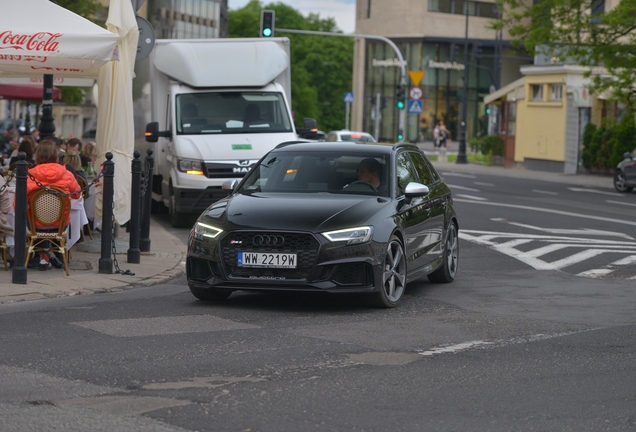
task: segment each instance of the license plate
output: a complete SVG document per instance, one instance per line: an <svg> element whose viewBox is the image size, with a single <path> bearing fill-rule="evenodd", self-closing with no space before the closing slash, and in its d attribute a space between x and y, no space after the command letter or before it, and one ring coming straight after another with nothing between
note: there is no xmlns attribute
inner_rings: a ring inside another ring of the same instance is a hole
<svg viewBox="0 0 636 432"><path fill-rule="evenodd" d="M277 268L296 268L297 264L297 254L275 253L264 253L242 252L238 252L238 266L245 267Z"/></svg>

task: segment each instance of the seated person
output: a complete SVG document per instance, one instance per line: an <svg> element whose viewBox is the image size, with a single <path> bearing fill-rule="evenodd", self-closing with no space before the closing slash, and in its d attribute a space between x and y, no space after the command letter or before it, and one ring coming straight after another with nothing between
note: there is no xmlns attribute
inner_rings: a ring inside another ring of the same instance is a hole
<svg viewBox="0 0 636 432"><path fill-rule="evenodd" d="M35 162L33 158L33 155L36 147L33 141L30 137L24 137L18 148L16 149L16 156L11 157L9 164L10 166L19 160L19 158L17 155L20 152L25 152L26 156L25 161L31 164L31 166L35 165Z"/></svg>
<svg viewBox="0 0 636 432"><path fill-rule="evenodd" d="M366 158L361 161L357 170L357 181L361 182L365 182L373 186L377 190L384 190L385 186L381 182L382 164L381 166L380 162L373 158ZM349 186L349 184L346 184L343 189Z"/></svg>

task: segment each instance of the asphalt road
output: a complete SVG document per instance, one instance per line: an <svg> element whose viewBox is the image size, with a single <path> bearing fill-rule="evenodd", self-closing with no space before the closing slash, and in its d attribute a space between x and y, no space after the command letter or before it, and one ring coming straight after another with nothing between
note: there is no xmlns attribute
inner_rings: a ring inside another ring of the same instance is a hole
<svg viewBox="0 0 636 432"><path fill-rule="evenodd" d="M409 285L402 305L392 310L370 309L355 296L237 293L221 304L195 301L183 281L111 294L4 305L0 309L0 431L64 430L69 431L163 430L256 431L512 431L636 431L636 289L634 264L614 264L633 255L636 213L636 194L612 196L556 184L481 176L477 178L442 173L454 191L461 232L460 273L451 285L435 285L423 280Z"/></svg>

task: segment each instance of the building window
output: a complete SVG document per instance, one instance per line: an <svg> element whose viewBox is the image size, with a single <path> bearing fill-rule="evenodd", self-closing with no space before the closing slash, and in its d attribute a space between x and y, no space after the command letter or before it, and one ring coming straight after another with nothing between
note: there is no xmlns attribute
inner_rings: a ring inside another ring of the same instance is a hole
<svg viewBox="0 0 636 432"><path fill-rule="evenodd" d="M507 127L507 135L512 136L516 135L516 102L510 102L506 105L508 106Z"/></svg>
<svg viewBox="0 0 636 432"><path fill-rule="evenodd" d="M429 0L429 11L447 13L451 13L452 9L452 0Z"/></svg>
<svg viewBox="0 0 636 432"><path fill-rule="evenodd" d="M591 9L592 19L593 23L598 24L599 24L603 21L602 20L601 16L604 14L605 10L605 0L593 0L592 3Z"/></svg>
<svg viewBox="0 0 636 432"><path fill-rule="evenodd" d="M552 84L551 87L551 101L562 101L562 84Z"/></svg>
<svg viewBox="0 0 636 432"><path fill-rule="evenodd" d="M367 10L367 14L366 18L371 18L371 4L372 0L368 0Z"/></svg>
<svg viewBox="0 0 636 432"><path fill-rule="evenodd" d="M543 101L543 84L534 84L531 86L532 90L532 101Z"/></svg>

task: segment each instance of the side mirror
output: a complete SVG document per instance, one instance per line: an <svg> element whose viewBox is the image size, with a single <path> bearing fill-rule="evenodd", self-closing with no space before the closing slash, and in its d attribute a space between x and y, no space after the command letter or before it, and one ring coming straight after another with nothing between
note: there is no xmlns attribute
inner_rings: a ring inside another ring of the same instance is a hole
<svg viewBox="0 0 636 432"><path fill-rule="evenodd" d="M312 118L305 118L304 121L303 128L298 128L297 133L300 138L310 139L314 140L318 138L318 129L316 120Z"/></svg>
<svg viewBox="0 0 636 432"><path fill-rule="evenodd" d="M626 159L631 159L631 153L629 152L624 152L623 156L625 160Z"/></svg>
<svg viewBox="0 0 636 432"><path fill-rule="evenodd" d="M224 181L222 185L222 190L229 192L233 192L239 182L235 179L229 179L225 181Z"/></svg>
<svg viewBox="0 0 636 432"><path fill-rule="evenodd" d="M423 197L429 195L429 188L425 185L415 182L411 182L406 185L405 191L405 196L408 198L419 197Z"/></svg>
<svg viewBox="0 0 636 432"><path fill-rule="evenodd" d="M170 138L172 135L171 131L159 131L159 126L158 122L152 122L147 124L146 129L145 136L147 142L157 142L159 137L163 137Z"/></svg>

